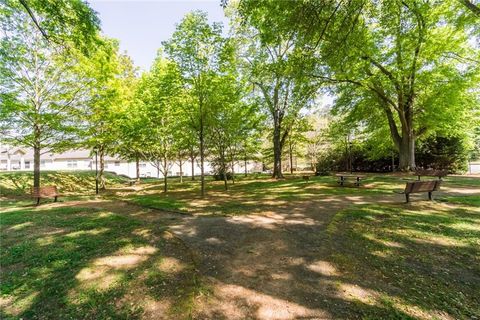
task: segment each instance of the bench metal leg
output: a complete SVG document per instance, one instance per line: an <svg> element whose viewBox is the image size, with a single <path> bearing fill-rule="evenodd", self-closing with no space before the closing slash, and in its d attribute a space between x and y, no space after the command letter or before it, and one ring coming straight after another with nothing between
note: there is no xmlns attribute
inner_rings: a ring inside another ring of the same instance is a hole
<svg viewBox="0 0 480 320"><path fill-rule="evenodd" d="M409 203L409 194L405 194L406 199L406 203Z"/></svg>
<svg viewBox="0 0 480 320"><path fill-rule="evenodd" d="M432 200L432 192L428 192L428 196L430 201Z"/></svg>
<svg viewBox="0 0 480 320"><path fill-rule="evenodd" d="M37 205L38 206L40 202L40 198L37 198L36 206Z"/></svg>
<svg viewBox="0 0 480 320"><path fill-rule="evenodd" d="M54 197L54 202L57 202L57 196Z"/></svg>

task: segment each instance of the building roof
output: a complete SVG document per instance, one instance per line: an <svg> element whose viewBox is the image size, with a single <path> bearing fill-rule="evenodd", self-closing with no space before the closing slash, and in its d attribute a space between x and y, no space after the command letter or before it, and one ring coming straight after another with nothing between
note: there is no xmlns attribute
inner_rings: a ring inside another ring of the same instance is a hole
<svg viewBox="0 0 480 320"><path fill-rule="evenodd" d="M42 154L41 157L42 160L58 160L62 159L81 160L86 160L91 159L95 156L91 150L83 149L77 149L75 150L69 150L61 153L57 153L47 152ZM32 148L28 148L14 147L4 145L0 145L0 159L19 160L23 157L25 161L33 161L34 156ZM104 158L107 161L113 161L120 160L119 158L106 155Z"/></svg>

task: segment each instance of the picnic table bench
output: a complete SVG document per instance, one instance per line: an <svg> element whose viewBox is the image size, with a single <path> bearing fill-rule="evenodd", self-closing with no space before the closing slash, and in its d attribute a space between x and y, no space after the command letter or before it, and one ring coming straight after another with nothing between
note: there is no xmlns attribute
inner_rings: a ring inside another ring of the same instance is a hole
<svg viewBox="0 0 480 320"><path fill-rule="evenodd" d="M448 170L444 170L426 169L416 169L415 171L415 175L418 176L418 180L420 181L421 180L421 176L436 177L440 180L448 174Z"/></svg>
<svg viewBox="0 0 480 320"><path fill-rule="evenodd" d="M432 192L434 191L438 191L440 187L442 180L432 180L428 181L415 181L407 182L405 188L402 192L398 192L401 194L405 194L407 204L409 201L409 195L413 193L419 193L428 192L429 201L430 200L432 200Z"/></svg>
<svg viewBox="0 0 480 320"><path fill-rule="evenodd" d="M57 197L61 195L59 194L56 186L45 186L41 187L32 187L31 189L31 193L32 197L37 199L37 203L35 204L39 205L41 197L42 198L54 198L54 202L57 202Z"/></svg>
<svg viewBox="0 0 480 320"><path fill-rule="evenodd" d="M365 176L364 175L356 174L344 174L340 173L335 175L338 179L337 183L341 186L344 186L346 181L350 179L354 179L354 185L356 186L360 186L361 180L365 178Z"/></svg>
<svg viewBox="0 0 480 320"><path fill-rule="evenodd" d="M304 175L302 176L303 180L305 180L307 183L310 179L310 175Z"/></svg>

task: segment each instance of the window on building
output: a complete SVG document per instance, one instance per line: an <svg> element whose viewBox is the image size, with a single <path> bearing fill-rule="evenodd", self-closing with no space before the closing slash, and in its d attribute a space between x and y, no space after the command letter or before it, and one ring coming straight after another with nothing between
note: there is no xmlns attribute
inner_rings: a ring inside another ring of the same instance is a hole
<svg viewBox="0 0 480 320"><path fill-rule="evenodd" d="M120 161L115 161L114 165L116 166L120 166Z"/></svg>
<svg viewBox="0 0 480 320"><path fill-rule="evenodd" d="M67 160L67 168L71 169L76 168L77 168L77 160Z"/></svg>
<svg viewBox="0 0 480 320"><path fill-rule="evenodd" d="M140 163L139 166L141 168L146 168L146 163Z"/></svg>
<svg viewBox="0 0 480 320"><path fill-rule="evenodd" d="M30 161L25 161L24 163L25 169L30 169Z"/></svg>

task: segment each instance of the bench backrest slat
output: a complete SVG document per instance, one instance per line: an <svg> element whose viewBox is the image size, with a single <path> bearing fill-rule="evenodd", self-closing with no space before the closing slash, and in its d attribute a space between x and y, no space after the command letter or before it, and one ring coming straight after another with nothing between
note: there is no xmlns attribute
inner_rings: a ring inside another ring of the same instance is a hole
<svg viewBox="0 0 480 320"><path fill-rule="evenodd" d="M429 192L436 191L440 188L441 180L437 180L435 181L421 181L407 182L405 189L406 194L410 193Z"/></svg>
<svg viewBox="0 0 480 320"><path fill-rule="evenodd" d="M43 187L32 187L31 190L32 195L38 197L46 196L46 197L58 195L57 187L55 186L45 186Z"/></svg>

